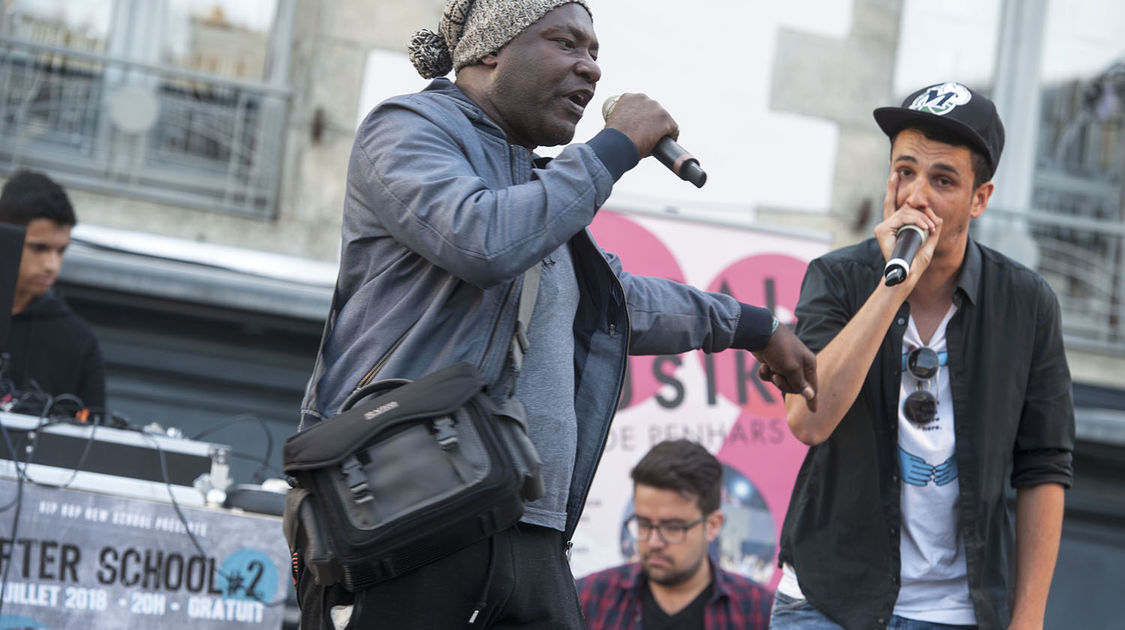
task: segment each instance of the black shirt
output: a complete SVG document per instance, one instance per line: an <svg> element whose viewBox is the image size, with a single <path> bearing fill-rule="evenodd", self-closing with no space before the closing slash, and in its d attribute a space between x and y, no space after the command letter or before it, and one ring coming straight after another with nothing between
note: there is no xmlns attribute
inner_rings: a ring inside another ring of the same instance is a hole
<svg viewBox="0 0 1125 630"><path fill-rule="evenodd" d="M959 532L965 543L970 594L980 630L1005 629L1011 615L1012 522L1005 503L1005 487L1057 483L1070 487L1075 428L1070 375L1065 356L1057 298L1040 275L970 240L953 300L959 308L946 329L960 487ZM782 531L780 561L793 564L803 592L813 606L848 629L884 628L893 611L899 587L900 478L896 457L902 339L909 320L909 303L904 303L886 334L855 402L827 441L810 448L800 469ZM835 251L809 263L796 312L798 337L815 352L824 348L861 307L882 278L883 258L875 238Z"/></svg>
<svg viewBox="0 0 1125 630"><path fill-rule="evenodd" d="M705 630L704 623L704 613L706 604L711 597L713 589L713 581L688 605L673 615L668 614L658 605L647 580L643 580L643 594L642 627L646 630Z"/></svg>

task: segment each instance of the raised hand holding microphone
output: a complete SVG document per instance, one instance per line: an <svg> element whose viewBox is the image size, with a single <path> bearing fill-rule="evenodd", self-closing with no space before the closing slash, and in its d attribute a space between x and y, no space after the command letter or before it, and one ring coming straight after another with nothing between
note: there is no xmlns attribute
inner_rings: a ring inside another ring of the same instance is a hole
<svg viewBox="0 0 1125 630"><path fill-rule="evenodd" d="M922 228L912 224L907 224L900 227L897 233L894 247L890 258L885 265L884 269L885 285L894 286L905 280L915 255L928 238L928 232Z"/></svg>
<svg viewBox="0 0 1125 630"><path fill-rule="evenodd" d="M916 179L903 190L905 197L900 200L900 175L892 173L887 182L887 189L884 201L884 221L875 227L875 232L884 255L884 284L889 287L899 285L906 280L919 253L924 251L923 268L928 265L934 251L935 244L927 245L928 241L939 234L942 221L927 204L912 201L914 194L923 183L920 179Z"/></svg>
<svg viewBox="0 0 1125 630"><path fill-rule="evenodd" d="M607 128L616 128L630 138L637 146L641 158L653 155L678 176L701 188L706 181L707 175L699 165L699 161L675 141L678 136L678 125L657 102L642 94L623 94L609 97L603 104L602 112Z"/></svg>

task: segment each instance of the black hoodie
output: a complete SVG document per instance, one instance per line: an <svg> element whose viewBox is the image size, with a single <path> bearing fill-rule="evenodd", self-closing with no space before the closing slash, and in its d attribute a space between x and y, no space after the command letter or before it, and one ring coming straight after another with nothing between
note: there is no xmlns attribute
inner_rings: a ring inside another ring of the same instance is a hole
<svg viewBox="0 0 1125 630"><path fill-rule="evenodd" d="M49 292L32 300L19 314L13 315L5 351L10 355L7 376L19 391L43 391L52 395L71 394L80 398L86 408L102 414L105 404L104 366L98 343L89 325L74 314L60 297Z"/></svg>

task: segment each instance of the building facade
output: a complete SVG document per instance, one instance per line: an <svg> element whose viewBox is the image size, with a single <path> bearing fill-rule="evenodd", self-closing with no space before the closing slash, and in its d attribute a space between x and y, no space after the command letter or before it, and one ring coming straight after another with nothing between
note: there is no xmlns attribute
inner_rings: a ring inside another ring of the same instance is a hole
<svg viewBox="0 0 1125 630"><path fill-rule="evenodd" d="M444 0L5 0L0 15L0 179L22 167L45 170L68 188L81 221L61 287L74 307L95 325L107 359L110 403L135 425L153 422L244 446L236 472L252 479L279 475L280 443L295 427L297 403L312 361L334 278L346 170L354 128L367 109L384 96L420 87L402 52L413 30L436 27ZM696 198L653 164L627 176L615 197L634 205L711 218L827 234L837 246L867 237L880 214L888 146L870 111L928 82L958 79L994 96L1008 127L1008 142L992 205L976 236L1038 269L1059 293L1079 410L1079 480L1069 499L1067 531L1047 627L1062 628L1073 604L1120 582L1125 559L1125 500L1108 480L1122 472L1125 437L1125 192L1125 60L1115 38L1125 24L1125 11L1113 0L1002 0L925 3L914 0L822 0L804 3L710 1L688 16L679 3L652 0L641 15L628 3L592 2L602 42L605 93L649 90L674 113L713 178ZM1104 610L1084 602L1085 627L1098 627ZM674 51L649 35L661 28L678 34ZM580 126L579 140L602 125L593 111Z"/></svg>

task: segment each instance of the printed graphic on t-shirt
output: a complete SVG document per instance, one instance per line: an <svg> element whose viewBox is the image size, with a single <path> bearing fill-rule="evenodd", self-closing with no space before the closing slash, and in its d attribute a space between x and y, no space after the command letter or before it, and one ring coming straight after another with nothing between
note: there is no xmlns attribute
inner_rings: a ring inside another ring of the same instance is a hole
<svg viewBox="0 0 1125 630"><path fill-rule="evenodd" d="M957 479L958 471L955 456L951 456L941 464L931 465L923 458L908 452L900 447L898 451L901 475L904 482L916 486L927 486L931 481L938 486L947 485Z"/></svg>
<svg viewBox="0 0 1125 630"><path fill-rule="evenodd" d="M909 357L901 367L900 402L905 403L911 393L934 402L932 407L920 406L909 410L915 418L932 421L920 423L911 420L904 403L899 406L897 455L900 471L902 527L899 534L900 566L900 586L893 614L910 619L950 625L972 625L977 623L969 593L964 542L958 527L960 478L956 458L956 439L951 369L956 357L950 355L946 337L947 326L957 310L952 305L929 339L923 340L912 316L903 338L903 348L908 353L916 348L925 347L937 354L937 365L931 377L921 382L910 370ZM932 357L920 365L934 367Z"/></svg>

